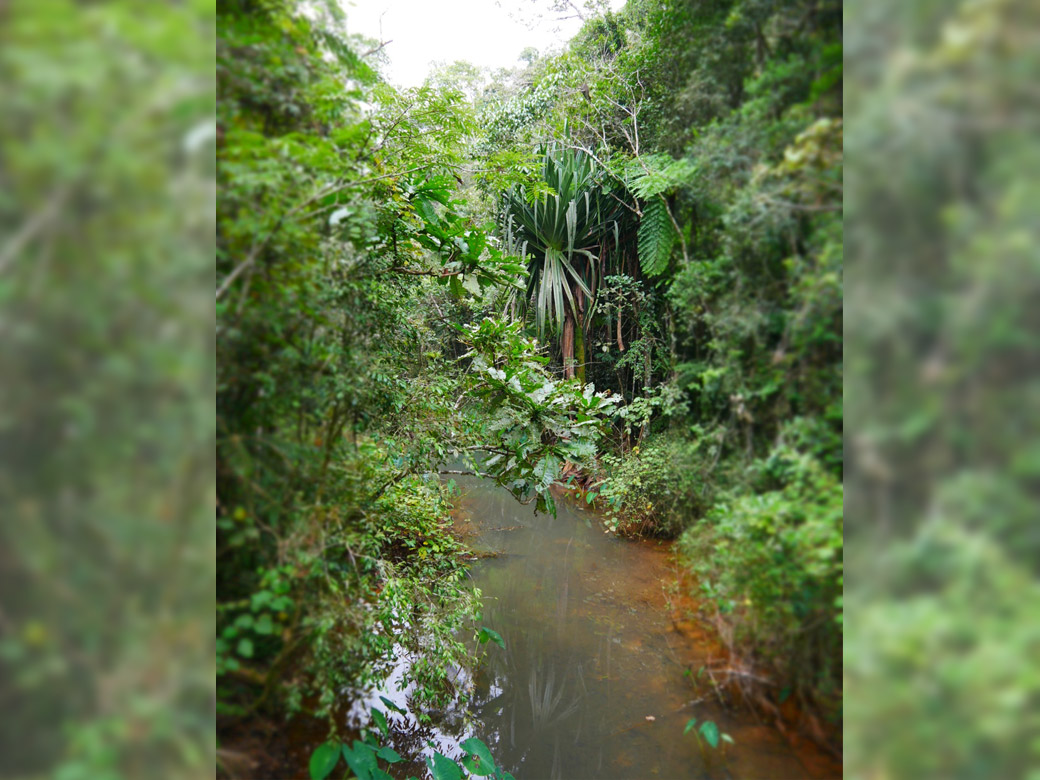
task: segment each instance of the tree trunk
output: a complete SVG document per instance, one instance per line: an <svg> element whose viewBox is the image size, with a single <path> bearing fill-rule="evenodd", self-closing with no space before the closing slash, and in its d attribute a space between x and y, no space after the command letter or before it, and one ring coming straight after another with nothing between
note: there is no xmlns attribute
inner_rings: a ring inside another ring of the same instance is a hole
<svg viewBox="0 0 1040 780"><path fill-rule="evenodd" d="M580 322L575 324L574 333L574 350L575 374L580 381L584 386L585 380L585 366L586 362L585 341L583 329Z"/></svg>
<svg viewBox="0 0 1040 780"><path fill-rule="evenodd" d="M574 359L575 335L575 321L573 312L569 306L565 307L563 329L561 343L564 372L564 376L567 380L573 378L575 374Z"/></svg>
<svg viewBox="0 0 1040 780"><path fill-rule="evenodd" d="M650 391L652 377L651 366L651 356L652 346L648 346L647 350L644 355L644 392L649 393ZM639 443L642 444L645 439L648 429L648 419L641 427L639 435Z"/></svg>
<svg viewBox="0 0 1040 780"><path fill-rule="evenodd" d="M577 307L578 315L575 325L574 336L575 347L574 351L575 367L575 374L584 386L586 374L586 361L585 338L583 323L586 303L584 294L575 283L573 291Z"/></svg>

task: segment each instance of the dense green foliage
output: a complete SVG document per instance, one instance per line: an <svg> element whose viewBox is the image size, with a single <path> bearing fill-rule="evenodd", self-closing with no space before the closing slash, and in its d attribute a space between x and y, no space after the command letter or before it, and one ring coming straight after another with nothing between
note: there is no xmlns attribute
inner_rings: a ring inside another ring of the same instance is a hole
<svg viewBox="0 0 1040 780"><path fill-rule="evenodd" d="M287 3L237 1L221 5L219 33L218 384L218 657L221 713L229 717L281 706L331 716L339 690L379 678L402 649L417 658L404 675L419 713L457 696L449 672L467 663L466 632L485 643L491 634L478 629L479 596L465 587L460 545L447 534L449 495L435 474L454 459L553 513L551 489L569 462L598 479L609 530L681 536L708 618L773 692L793 688L808 712L839 718L842 578L840 8L824 4L630 2L622 12L590 20L564 53L536 58L489 84L465 67L443 68L421 89L397 90L384 83L342 32L342 11L332 2L305 16Z"/></svg>
<svg viewBox="0 0 1040 780"><path fill-rule="evenodd" d="M444 182L459 163L458 141L467 120L455 94L418 90L403 96L381 85L335 33L336 4L329 4L324 28L293 13L289 5L230 3L221 9L218 72L220 79L219 147L221 199L218 211L218 561L218 645L223 711L244 712L283 700L291 707L327 712L341 686L378 674L396 646L426 649L427 663L413 667L422 700L434 701L445 693L446 669L465 655L455 631L477 612L476 596L461 585L463 572L443 528L447 509L441 487L422 476L444 457L451 384L430 371L423 381L409 381L440 357L423 343L425 322L409 316L421 295L445 297L436 282L456 288L465 274L486 282L501 256L496 253L477 269L484 234L453 207ZM282 689L287 667L303 660L305 682ZM367 115L359 106L363 97L377 102L377 110Z"/></svg>
<svg viewBox="0 0 1040 780"><path fill-rule="evenodd" d="M346 38L341 2L219 2L218 81L213 78L214 4L198 0L10 0L0 10L0 369L0 575L6 596L0 609L0 776L57 778L196 777L212 761L213 672L218 663L219 762L236 772L226 733L286 711L324 712L332 690L381 674L393 640L418 653L417 699L448 697L443 674L471 646L495 652L507 639L474 621L476 602L445 526L451 497L432 472L456 457L551 511L550 484L577 461L587 498L605 510L609 531L677 536L702 610L734 652L727 665L695 678L743 680L759 705L836 716L835 644L845 636L845 773L853 778L1026 778L1037 771L1038 632L1036 387L1037 147L1038 5L1021 0L947 0L777 3L770 0L633 0L617 12L594 14L562 53L523 52L518 68L490 73L463 62L439 67L424 89L397 90L380 80L376 42ZM600 259L583 319L584 369L595 390L558 380L565 370L562 339L537 342L536 308L509 305L533 259L503 252L501 196L522 186L533 201L555 197L540 173L546 146L585 155L624 216ZM393 754L365 736L318 734L312 771L401 769ZM842 243L851 253L846 399L841 398ZM218 496L213 501L213 382L219 381ZM838 504L847 483L851 546L841 544ZM842 144L854 166L842 225ZM717 731L701 720L689 726L709 754ZM219 220L214 224L214 146L220 167ZM215 313L208 256L218 240ZM217 620L212 622L214 546L219 577ZM580 12L604 3L547 0ZM445 757L431 771L459 770Z"/></svg>
<svg viewBox="0 0 1040 780"><path fill-rule="evenodd" d="M619 209L612 201L613 194L596 179L603 175L589 156L566 147L541 149L543 161L541 178L554 194L531 197L522 186L505 193L502 205L502 232L511 251L530 258L521 314L529 301L533 302L539 336L545 337L548 325L560 336L565 375L585 380L584 332L591 299L597 286L598 266L605 260L607 237L612 232L617 244Z"/></svg>

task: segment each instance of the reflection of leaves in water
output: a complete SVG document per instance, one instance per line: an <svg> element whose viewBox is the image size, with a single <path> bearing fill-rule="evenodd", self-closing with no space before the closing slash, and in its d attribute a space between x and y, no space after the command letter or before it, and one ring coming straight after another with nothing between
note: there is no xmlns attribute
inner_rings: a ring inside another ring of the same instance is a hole
<svg viewBox="0 0 1040 780"><path fill-rule="evenodd" d="M558 723L572 714L577 710L580 703L580 696L574 696L566 707L560 709L566 689L565 683L555 688L555 666L550 664L546 676L539 682L539 671L538 667L532 668L528 688L530 699L532 718L536 731L543 730Z"/></svg>
<svg viewBox="0 0 1040 780"><path fill-rule="evenodd" d="M523 768L532 777L561 777L567 770L566 759L570 745L560 743L565 734L573 735L575 743L582 732L584 714L581 710L582 695L587 693L580 663L568 664L565 672L540 646L546 637L531 637L528 632L512 632L505 648L487 658L488 667L478 673L473 700L479 719L496 730L487 729L482 733L500 765L508 769ZM574 657L573 653L560 653L565 659ZM551 743L552 753L542 751ZM569 720L567 730L558 728ZM531 760L538 760L538 766L531 766Z"/></svg>

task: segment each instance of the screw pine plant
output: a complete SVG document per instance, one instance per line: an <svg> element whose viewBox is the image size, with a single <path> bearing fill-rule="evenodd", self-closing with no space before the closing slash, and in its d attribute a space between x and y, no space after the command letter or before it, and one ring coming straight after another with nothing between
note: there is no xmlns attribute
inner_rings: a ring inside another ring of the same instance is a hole
<svg viewBox="0 0 1040 780"><path fill-rule="evenodd" d="M609 239L617 244L620 203L601 182L600 171L588 155L560 144L542 148L542 178L554 193L531 198L525 187L515 187L503 195L500 221L508 252L527 257L528 280L522 304L523 309L533 302L539 336L551 332L560 338L566 378L584 378L585 329L593 306L598 277L596 268L605 257Z"/></svg>

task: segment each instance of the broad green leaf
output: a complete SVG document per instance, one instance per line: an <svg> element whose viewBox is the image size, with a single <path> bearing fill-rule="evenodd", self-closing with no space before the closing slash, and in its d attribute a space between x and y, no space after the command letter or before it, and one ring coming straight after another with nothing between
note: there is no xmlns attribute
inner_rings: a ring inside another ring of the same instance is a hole
<svg viewBox="0 0 1040 780"><path fill-rule="evenodd" d="M393 702L393 701L384 696L380 695L379 697L382 702L391 710L403 715L406 714L404 710Z"/></svg>
<svg viewBox="0 0 1040 780"><path fill-rule="evenodd" d="M693 729L697 722L697 718L692 718L688 720L688 721L685 727L683 734L687 734Z"/></svg>
<svg viewBox="0 0 1040 780"><path fill-rule="evenodd" d="M344 743L342 750L343 755L353 773L357 776L358 780L371 780L373 770L378 769L376 756L372 748L362 742L355 740L349 749Z"/></svg>
<svg viewBox="0 0 1040 780"><path fill-rule="evenodd" d="M390 763L396 763L401 761L404 759L394 750L387 746L383 746L377 751L376 756Z"/></svg>
<svg viewBox="0 0 1040 780"><path fill-rule="evenodd" d="M487 746L480 740L476 738L469 738L459 745L467 754L462 763L467 770L474 775L483 776L494 773L496 769L495 763Z"/></svg>
<svg viewBox="0 0 1040 780"><path fill-rule="evenodd" d="M253 611L257 611L263 607L269 605L274 596L270 591L264 590L253 594L251 598L251 607Z"/></svg>
<svg viewBox="0 0 1040 780"><path fill-rule="evenodd" d="M551 494L546 491L541 494L537 500L536 505L539 511L543 511L556 518L556 506L555 501Z"/></svg>
<svg viewBox="0 0 1040 780"><path fill-rule="evenodd" d="M479 632L478 637L478 641L483 644L490 640L494 642L504 649L505 645L503 638L495 631L486 627L482 627Z"/></svg>
<svg viewBox="0 0 1040 780"><path fill-rule="evenodd" d="M457 764L437 751L431 759L427 757L427 764L431 771L435 780L462 780L462 774Z"/></svg>
<svg viewBox="0 0 1040 780"><path fill-rule="evenodd" d="M263 613L255 624L254 629L258 634L269 635L273 633L275 628L269 613Z"/></svg>
<svg viewBox="0 0 1040 780"><path fill-rule="evenodd" d="M253 656L254 648L252 640L243 637L238 643L236 649L238 654L249 659Z"/></svg>
<svg viewBox="0 0 1040 780"><path fill-rule="evenodd" d="M388 722L383 712L377 709L372 709L371 713L374 721L382 732L386 735L389 735Z"/></svg>
<svg viewBox="0 0 1040 780"><path fill-rule="evenodd" d="M457 275L449 276L449 286L452 294L455 298L460 300L465 297L465 290Z"/></svg>
<svg viewBox="0 0 1040 780"><path fill-rule="evenodd" d="M436 213L431 202L424 198L418 198L414 203L416 209L426 222L433 225L439 225L440 219Z"/></svg>
<svg viewBox="0 0 1040 780"><path fill-rule="evenodd" d="M316 748L311 755L309 763L309 772L311 780L323 780L332 772L339 760L341 745L335 742L326 742Z"/></svg>
<svg viewBox="0 0 1040 780"><path fill-rule="evenodd" d="M712 721L705 721L700 727L699 731L712 748L716 748L718 746L719 738L719 731L717 725Z"/></svg>

